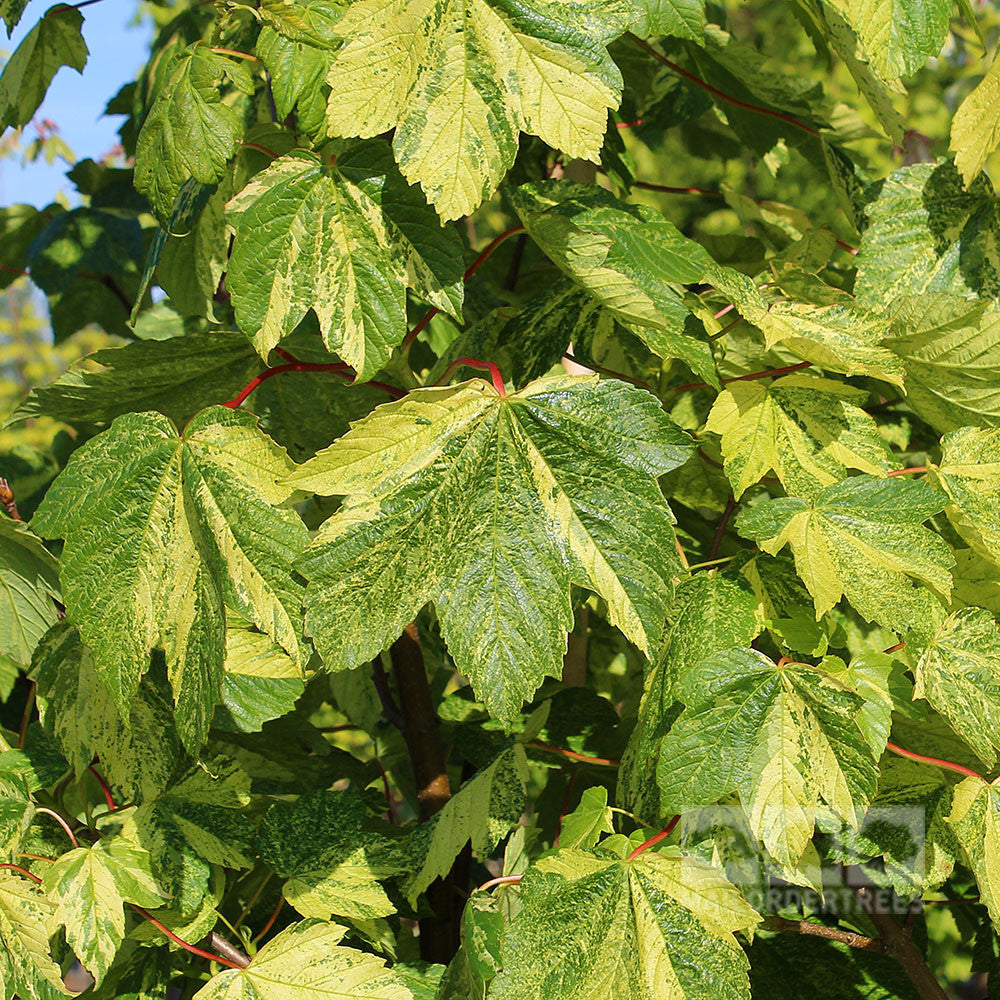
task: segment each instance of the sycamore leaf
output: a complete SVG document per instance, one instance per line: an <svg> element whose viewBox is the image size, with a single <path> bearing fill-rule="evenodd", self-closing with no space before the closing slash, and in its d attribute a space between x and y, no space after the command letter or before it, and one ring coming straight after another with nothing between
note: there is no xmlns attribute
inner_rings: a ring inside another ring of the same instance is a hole
<svg viewBox="0 0 1000 1000"><path fill-rule="evenodd" d="M126 413L155 409L181 425L207 404L231 399L261 368L260 359L241 334L218 331L156 341L135 341L122 347L106 348L88 356L86 366L75 367L46 385L34 387L9 419L9 423L42 415L68 422L104 422Z"/></svg>
<svg viewBox="0 0 1000 1000"><path fill-rule="evenodd" d="M920 163L898 169L883 182L877 198L865 207L870 221L858 248L855 292L862 307L879 310L903 295L920 296L932 291L994 299L1000 294L1000 262L996 249L1000 232L1000 217L991 185L983 174L966 190L954 163L944 161L937 163Z"/></svg>
<svg viewBox="0 0 1000 1000"><path fill-rule="evenodd" d="M68 66L82 73L89 52L81 33L83 15L73 7L58 3L45 13L6 62L0 77L0 133L9 127L20 128L29 122L41 104L54 76L62 66ZM5 13L9 31L13 26ZM19 16L17 11L13 16L15 24Z"/></svg>
<svg viewBox="0 0 1000 1000"><path fill-rule="evenodd" d="M31 797L31 789L28 778L22 770L13 766L13 761L4 761L4 755L0 753L0 856L9 856L17 851L34 817L34 804Z"/></svg>
<svg viewBox="0 0 1000 1000"><path fill-rule="evenodd" d="M678 311L687 314L678 294L678 285L700 281L717 265L700 244L682 235L676 227L651 207L624 203L602 188L566 181L546 181L520 186L511 192L511 201L532 238L561 270L582 286L623 321L665 329Z"/></svg>
<svg viewBox="0 0 1000 1000"><path fill-rule="evenodd" d="M325 138L326 110L329 93L325 80L333 63L334 53L329 49L295 39L265 24L258 37L255 51L271 76L273 97L279 120L286 120L294 111L297 127L304 133L318 139ZM332 3L327 8L340 12L344 9Z"/></svg>
<svg viewBox="0 0 1000 1000"><path fill-rule="evenodd" d="M157 798L120 817L123 834L149 852L158 883L172 897L172 907L186 917L197 910L209 889L210 864L234 868L251 868L253 852L253 828L243 811L250 801L249 776L230 758L221 756L206 758L183 773Z"/></svg>
<svg viewBox="0 0 1000 1000"><path fill-rule="evenodd" d="M654 477L682 464L691 449L690 439L662 412L654 397L613 380L565 376L537 380L518 393L501 397L483 381L412 391L405 399L381 406L286 480L288 487L349 498L324 525L297 565L308 581L305 623L328 670L355 668L389 645L423 605L433 600L449 652L492 714L509 726L544 677L560 675L567 634L573 624L570 584L591 588L609 603L609 620L646 653L658 644L676 565L671 517Z"/></svg>
<svg viewBox="0 0 1000 1000"><path fill-rule="evenodd" d="M607 804L608 790L601 785L585 789L576 808L562 819L558 840L558 846L563 849L576 848L593 848L603 834L613 833L613 814Z"/></svg>
<svg viewBox="0 0 1000 1000"><path fill-rule="evenodd" d="M826 369L850 375L866 375L903 387L904 367L898 358L880 344L887 332L887 322L860 309L852 302L838 302L822 305L790 301L778 301L765 314L751 319L765 332L768 348L781 344L800 357Z"/></svg>
<svg viewBox="0 0 1000 1000"><path fill-rule="evenodd" d="M53 989L57 994L70 995L62 981L61 970L51 957L49 939L55 930L55 907L36 885L21 876L8 871L0 871L0 980L0 995L6 1000L15 995L24 1000L47 1000Z"/></svg>
<svg viewBox="0 0 1000 1000"><path fill-rule="evenodd" d="M675 599L668 611L666 637L661 654L646 679L637 721L621 760L618 782L618 793L635 813L652 822L664 815L655 778L655 768L662 739L676 715L674 686L677 680L703 658L732 647L749 645L760 631L757 615L757 601L748 583L738 575L697 573L678 587Z"/></svg>
<svg viewBox="0 0 1000 1000"><path fill-rule="evenodd" d="M242 119L235 109L222 101L218 85L227 77L239 90L252 95L254 87L251 75L245 66L213 51L206 43L198 42L175 53L164 71L161 84L138 137L135 156L135 187L148 198L157 216L164 222L170 217L176 196L189 176L205 184L213 184L222 176L227 161L237 152L243 132Z"/></svg>
<svg viewBox="0 0 1000 1000"><path fill-rule="evenodd" d="M380 880L407 871L404 855L396 843L377 831L367 819L364 804L355 793L318 790L300 798L295 804L280 802L273 804L265 815L258 830L258 856L287 881L282 890L285 897L302 916L327 919L334 915L362 921L393 914L396 909L380 884Z"/></svg>
<svg viewBox="0 0 1000 1000"><path fill-rule="evenodd" d="M525 805L525 783L527 776L527 760L522 745L516 744L504 750L487 765L461 786L440 811L414 829L407 844L411 873L403 888L412 906L434 880L447 874L456 858L467 842L471 842L473 853L481 859L488 858L499 842L518 822Z"/></svg>
<svg viewBox="0 0 1000 1000"><path fill-rule="evenodd" d="M991 921L1000 922L1000 778L989 784L981 778L969 776L954 789L952 810L947 819L963 850L966 862L976 877L982 902L986 905Z"/></svg>
<svg viewBox="0 0 1000 1000"><path fill-rule="evenodd" d="M961 736L983 761L992 766L1000 750L1000 627L989 611L974 607L959 610L945 620L921 654L914 671L916 680L913 696L924 698L947 718L957 734Z"/></svg>
<svg viewBox="0 0 1000 1000"><path fill-rule="evenodd" d="M753 928L760 918L718 870L674 851L647 851L630 862L603 851L562 850L529 869L520 885L523 907L507 928L502 947L502 970L490 987L490 1000L587 1000L598 997L627 997L631 1000L703 1000L713 997L749 1000L748 962L732 933Z"/></svg>
<svg viewBox="0 0 1000 1000"><path fill-rule="evenodd" d="M702 37L705 20L705 0L634 0L638 12L628 29L643 38L666 35L685 38L703 45Z"/></svg>
<svg viewBox="0 0 1000 1000"><path fill-rule="evenodd" d="M195 1000L412 1000L412 994L401 977L385 966L383 958L338 944L347 930L335 924L306 920L288 927L266 944L246 969L225 971L214 977L195 995Z"/></svg>
<svg viewBox="0 0 1000 1000"><path fill-rule="evenodd" d="M5 23L9 37L19 21L29 0L0 0L0 17Z"/></svg>
<svg viewBox="0 0 1000 1000"><path fill-rule="evenodd" d="M955 165L962 174L966 184L970 184L981 171L990 155L1000 143L1000 61L995 57L989 70L973 91L966 96L954 115L951 127L950 149L955 155Z"/></svg>
<svg viewBox="0 0 1000 1000"><path fill-rule="evenodd" d="M856 404L867 398L868 393L838 382L802 375L789 375L768 385L762 381L736 382L719 394L707 420L706 430L721 435L726 471L737 499L773 468L788 494L810 498L821 489L845 478L849 467L877 475L889 471L888 451L873 419Z"/></svg>
<svg viewBox="0 0 1000 1000"><path fill-rule="evenodd" d="M39 506L33 523L44 535L65 538L61 572L67 613L93 652L95 666L124 717L148 665L150 650L163 647L177 706L177 728L186 746L194 752L203 742L221 687L225 640L223 603L225 599L296 658L299 654L297 615L301 592L290 571L291 561L306 542L305 526L294 512L275 509L290 493L279 484L291 467L287 454L258 430L253 415L216 406L200 413L187 426L182 438L167 417L153 413L122 415L109 428L76 451Z"/></svg>
<svg viewBox="0 0 1000 1000"><path fill-rule="evenodd" d="M858 830L845 827L835 833L827 827L825 845L827 855L842 863L860 865L868 877L882 885L891 885L901 897L911 898L939 885L952 873L960 848L945 818L951 810L954 784L945 776L946 772L887 753L881 762L878 789Z"/></svg>
<svg viewBox="0 0 1000 1000"><path fill-rule="evenodd" d="M971 548L996 563L1000 563L1000 429L983 429L965 426L942 437L942 457L939 465L930 467L930 477L953 501L945 510L954 527Z"/></svg>
<svg viewBox="0 0 1000 1000"><path fill-rule="evenodd" d="M61 856L44 869L43 888L50 901L56 905L55 920L65 927L67 941L81 963L100 984L114 959L125 935L124 903L128 902L147 907L157 907L166 902L150 870L150 859L147 853L119 838L112 838L88 847L80 847Z"/></svg>
<svg viewBox="0 0 1000 1000"><path fill-rule="evenodd" d="M611 333L614 324L611 314L588 292L567 279L559 279L539 294L533 296L516 309L502 305L461 333L440 356L426 381L431 384L443 376L451 362L461 357L488 358L496 364L508 382L518 388L544 375L559 362L571 343L578 344L580 339L598 331Z"/></svg>
<svg viewBox="0 0 1000 1000"><path fill-rule="evenodd" d="M227 620L224 671L221 693L222 704L217 707L213 720L215 728L245 732L258 732L266 722L291 712L305 688L301 669L295 660L264 634L250 629L238 621Z"/></svg>
<svg viewBox="0 0 1000 1000"><path fill-rule="evenodd" d="M618 107L622 78L605 47L626 28L634 13L625 2L593 5L535 0L526 5L503 0L448 0L443 7L429 0L362 0L351 5L335 30L345 40L326 79L332 90L327 113L330 135L372 137L395 128L394 151L403 174L412 183L418 182L445 221L470 213L493 192L515 158L519 131L526 131L571 158L598 160L610 109Z"/></svg>
<svg viewBox="0 0 1000 1000"><path fill-rule="evenodd" d="M485 997L489 983L501 968L500 951L505 919L497 898L486 893L476 893L471 896L463 908L461 919L461 945L449 964L443 978L440 991L433 1000L466 1000Z"/></svg>
<svg viewBox="0 0 1000 1000"><path fill-rule="evenodd" d="M20 665L27 665L40 638L56 620L56 607L54 601L59 599L58 563L24 524L0 514L0 653Z"/></svg>
<svg viewBox="0 0 1000 1000"><path fill-rule="evenodd" d="M675 694L687 707L661 742L657 775L664 810L680 812L719 801L726 793L738 792L753 831L780 864L795 866L812 838L818 806L821 801L851 826L855 826L876 789L878 751L869 746L856 718L864 703L861 697L821 667L795 662L779 666L753 649L735 649L706 657L681 678Z"/></svg>
<svg viewBox="0 0 1000 1000"><path fill-rule="evenodd" d="M948 33L952 6L951 0L925 0L916 4L905 0L828 0L835 9L839 10L858 36L876 69L886 78L891 79L912 74L940 52Z"/></svg>
<svg viewBox="0 0 1000 1000"><path fill-rule="evenodd" d="M942 432L968 425L993 426L1000 424L1000 312L984 312L985 302L944 293L936 295L917 294L904 297L895 304L890 338L884 345L898 356L904 365L908 403L920 417Z"/></svg>
<svg viewBox="0 0 1000 1000"><path fill-rule="evenodd" d="M418 191L402 182L387 144L377 141L355 145L340 153L332 164L312 152L295 152L276 160L227 204L227 215L236 233L227 279L238 323L264 358L276 344L295 329L311 308L316 312L327 346L355 368L365 381L383 367L406 332L406 288L457 318L461 317L463 264L461 243L454 227L443 228Z"/></svg>
<svg viewBox="0 0 1000 1000"><path fill-rule="evenodd" d="M870 476L856 476L825 488L811 502L800 498L769 499L743 512L737 524L740 534L757 542L765 552L774 555L787 543L791 547L797 571L814 600L817 621L845 596L864 618L900 632L912 627L926 627L933 619L936 600L919 583L924 583L946 600L951 590L952 549L937 535L921 523L943 509L947 498L922 484L897 478L880 479Z"/></svg>
<svg viewBox="0 0 1000 1000"><path fill-rule="evenodd" d="M885 78L871 65L872 61L863 50L859 50L857 38L834 4L823 9L823 16L826 38L853 77L859 90L878 120L887 137L895 144L902 144L904 136L902 116L893 104L893 93L906 93L899 81Z"/></svg>
<svg viewBox="0 0 1000 1000"><path fill-rule="evenodd" d="M30 675L36 684L40 716L46 731L52 733L75 774L81 775L97 755L106 778L126 791L131 800L145 801L158 795L167 785L179 761L180 751L168 690L148 676L131 705L126 722L120 715L110 694L96 672L90 650L81 642L78 631L67 623L59 623L42 638L32 662Z"/></svg>
<svg viewBox="0 0 1000 1000"><path fill-rule="evenodd" d="M262 21L289 39L315 46L335 47L337 38L336 26L343 13L345 5L339 0L261 0L259 10Z"/></svg>

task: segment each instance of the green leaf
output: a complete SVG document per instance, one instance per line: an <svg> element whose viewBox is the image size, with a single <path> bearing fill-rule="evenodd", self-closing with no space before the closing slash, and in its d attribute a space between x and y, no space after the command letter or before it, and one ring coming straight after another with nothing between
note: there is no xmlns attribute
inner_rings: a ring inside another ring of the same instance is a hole
<svg viewBox="0 0 1000 1000"><path fill-rule="evenodd" d="M904 368L899 359L880 344L887 334L887 322L858 308L852 300L821 305L781 300L773 304L764 315L747 317L764 330L768 348L780 344L806 360L826 369L850 375L865 375L903 387Z"/></svg>
<svg viewBox="0 0 1000 1000"><path fill-rule="evenodd" d="M935 616L936 600L919 583L924 583L945 601L951 590L952 550L941 538L920 524L944 508L945 496L917 482L858 475L823 489L811 502L797 498L770 499L743 512L737 521L740 534L757 542L764 551L774 555L786 544L790 544L798 573L814 599L817 621L845 596L863 617L899 632L911 627L926 628Z"/></svg>
<svg viewBox="0 0 1000 1000"><path fill-rule="evenodd" d="M24 524L0 515L0 653L7 656L20 665L27 665L40 638L56 620L56 608L54 601L59 600L58 563Z"/></svg>
<svg viewBox="0 0 1000 1000"><path fill-rule="evenodd" d="M749 645L760 631L755 597L747 582L738 575L698 573L680 585L667 616L667 633L661 654L646 679L637 721L622 757L618 781L618 794L635 813L652 822L664 816L654 772L662 739L676 716L674 687L678 679L704 658L731 647Z"/></svg>
<svg viewBox="0 0 1000 1000"><path fill-rule="evenodd" d="M0 76L0 132L9 127L20 128L29 122L41 104L52 80L61 67L68 66L82 73L89 52L80 31L83 21L82 13L70 6L57 4L46 12L35 26L24 38L6 63ZM9 33L21 15L15 0L15 11L2 13Z"/></svg>
<svg viewBox="0 0 1000 1000"><path fill-rule="evenodd" d="M963 849L965 861L975 875L981 900L986 905L991 921L1000 922L1000 778L989 784L980 777L967 777L955 788L952 810L947 819Z"/></svg>
<svg viewBox="0 0 1000 1000"><path fill-rule="evenodd" d="M355 793L318 790L292 804L280 802L271 805L258 830L258 853L261 859L287 881L282 890L285 897L302 916L327 919L335 915L362 922L391 914L396 910L380 884L380 880L407 870L404 856L397 844L380 833L367 818L362 800Z"/></svg>
<svg viewBox="0 0 1000 1000"><path fill-rule="evenodd" d="M6 25L9 37L19 21L29 0L0 0L0 18L2 18Z"/></svg>
<svg viewBox="0 0 1000 1000"><path fill-rule="evenodd" d="M954 613L945 620L921 654L914 672L916 680L913 697L923 697L947 718L954 729L986 764L991 766L996 762L1000 744L1000 628L990 612L981 608L965 608Z"/></svg>
<svg viewBox="0 0 1000 1000"><path fill-rule="evenodd" d="M525 804L525 783L527 776L527 762L523 747L517 744L507 748L460 787L437 813L414 829L407 844L411 874L403 888L412 905L434 880L447 874L456 858L467 842L471 842L473 853L482 860L490 856L501 839L518 823Z"/></svg>
<svg viewBox="0 0 1000 1000"><path fill-rule="evenodd" d="M876 69L885 77L891 79L912 74L923 66L929 58L938 55L948 35L952 4L951 0L929 0L917 4L901 0L829 0L832 6L841 12L858 36Z"/></svg>
<svg viewBox="0 0 1000 1000"><path fill-rule="evenodd" d="M443 376L451 362L461 357L487 358L496 363L508 382L519 388L544 375L559 362L571 343L577 343L592 331L612 332L613 318L592 295L566 279L559 279L542 293L532 296L517 309L501 305L458 336L442 354L426 380L430 385Z"/></svg>
<svg viewBox="0 0 1000 1000"><path fill-rule="evenodd" d="M859 829L843 828L827 838L828 853L836 861L860 866L869 879L883 886L890 886L903 898L912 898L942 884L952 873L961 848L944 819L951 811L953 785L943 771L887 754L880 764L879 786Z"/></svg>
<svg viewBox="0 0 1000 1000"><path fill-rule="evenodd" d="M77 775L82 775L96 755L107 778L122 788L131 799L142 802L155 797L166 787L180 759L180 749L168 689L147 679L132 703L126 722L122 719L109 692L95 670L90 650L81 641L77 629L66 623L59 623L43 637L32 661L31 676L36 683L40 717L47 731L54 735L67 761Z"/></svg>
<svg viewBox="0 0 1000 1000"><path fill-rule="evenodd" d="M25 878L9 871L1 871L0 876L0 945L0 996L7 1000L16 994L22 1000L48 1000L51 990L58 994L70 995L62 981L60 968L52 959L48 941L55 930L55 907L36 886Z"/></svg>
<svg viewBox="0 0 1000 1000"><path fill-rule="evenodd" d="M689 39L701 45L705 19L705 0L634 0L639 12L628 28L641 38L666 35Z"/></svg>
<svg viewBox="0 0 1000 1000"><path fill-rule="evenodd" d="M100 984L114 960L125 934L124 903L128 902L147 907L159 907L165 900L150 870L150 860L147 853L119 838L111 838L88 848L81 847L61 856L44 869L43 887L46 894L56 907L55 920L65 927L67 941L82 964Z"/></svg>
<svg viewBox="0 0 1000 1000"><path fill-rule="evenodd" d="M670 514L654 477L683 463L691 448L690 439L663 414L653 396L620 383L588 377L541 378L516 394L502 397L478 379L454 388L416 390L400 401L383 405L287 479L289 487L350 497L327 523L296 565L308 580L306 626L330 671L356 667L390 644L425 603L433 600L450 653L490 712L508 726L544 677L560 675L567 634L573 624L570 583L588 587L608 601L610 620L646 653L658 645L676 563Z"/></svg>
<svg viewBox="0 0 1000 1000"><path fill-rule="evenodd" d="M951 125L950 149L955 155L955 164L967 185L973 181L983 168L988 158L1000 142L1000 62L995 58L989 70L972 92L967 95L955 113Z"/></svg>
<svg viewBox="0 0 1000 1000"><path fill-rule="evenodd" d="M613 833L613 814L607 805L608 791L603 785L585 789L576 808L562 819L558 842L560 849L595 847L602 834Z"/></svg>
<svg viewBox="0 0 1000 1000"><path fill-rule="evenodd" d="M261 20L289 39L315 46L336 47L337 25L346 6L339 0L260 0L259 9Z"/></svg>
<svg viewBox="0 0 1000 1000"><path fill-rule="evenodd" d="M238 322L263 357L284 337L292 333L311 308L317 313L326 345L355 367L364 381L381 369L406 332L406 288L457 318L461 316L463 260L457 231L443 228L420 194L402 181L386 143L372 142L350 147L329 164L316 154L300 151L278 158L227 205L227 215L236 232L227 278Z"/></svg>
<svg viewBox="0 0 1000 1000"><path fill-rule="evenodd" d="M1000 264L996 251L1000 222L993 191L987 179L981 175L966 191L954 163L946 162L920 163L898 169L883 182L878 198L866 207L870 223L858 248L856 294L861 307L879 310L903 295L916 296L942 292L995 299L1000 292Z"/></svg>
<svg viewBox="0 0 1000 1000"><path fill-rule="evenodd" d="M76 452L39 507L33 523L48 537L65 537L61 571L68 614L94 655L95 666L124 716L155 647L164 648L177 707L177 728L186 746L194 752L203 741L221 689L225 639L223 601L227 600L296 658L299 654L299 588L291 573L291 561L306 543L305 529L295 512L276 509L290 494L279 484L291 467L286 454L257 429L253 415L217 407L200 412L179 437L173 424L160 414L126 414Z"/></svg>
<svg viewBox="0 0 1000 1000"><path fill-rule="evenodd" d="M207 404L226 401L231 398L261 370L261 361L244 336L219 331L163 340L137 341L121 347L103 349L88 356L86 365L74 368L45 386L34 387L10 418L10 422L43 415L67 422L105 422L123 414L154 409L182 425Z"/></svg>
<svg viewBox="0 0 1000 1000"><path fill-rule="evenodd" d="M343 1000L412 1000L412 994L402 979L377 956L339 945L346 929L335 924L306 920L288 927L266 944L246 969L223 971L195 994L195 1000Z"/></svg>
<svg viewBox="0 0 1000 1000"><path fill-rule="evenodd" d="M197 43L175 53L166 69L154 102L140 131L136 148L135 187L147 197L158 217L164 222L170 217L176 196L189 177L208 185L219 180L229 159L237 152L243 131L243 123L238 112L223 101L218 87L225 77L246 94L253 94L253 82L246 68L216 53L204 43Z"/></svg>
<svg viewBox="0 0 1000 1000"><path fill-rule="evenodd" d="M852 827L856 825L876 790L878 752L869 746L857 718L864 703L860 696L822 668L800 663L778 665L754 649L735 649L705 657L680 679L676 694L686 708L661 743L657 775L664 810L683 813L695 806L711 805L732 791L738 792L753 831L780 864L793 867L801 858L812 837L820 801Z"/></svg>
<svg viewBox="0 0 1000 1000"><path fill-rule="evenodd" d="M748 963L732 932L752 928L760 919L718 870L676 853L647 851L631 862L598 852L567 850L541 861L525 875L520 887L523 907L508 927L502 949L503 969L490 987L490 1000L585 1000L599 995L644 1000L706 1000L713 996L749 1000Z"/></svg>
<svg viewBox="0 0 1000 1000"><path fill-rule="evenodd" d="M704 429L721 435L725 467L737 499L772 468L789 494L811 498L822 489L845 478L849 467L877 475L888 472L888 450L873 419L856 404L868 397L867 393L844 384L806 375L790 375L768 384L758 381L733 383L717 397Z"/></svg>
<svg viewBox="0 0 1000 1000"><path fill-rule="evenodd" d="M930 467L929 479L941 488L953 502L945 509L950 521L969 546L995 563L1000 563L1000 430L965 427L954 431L942 438L942 457L939 465Z"/></svg>
<svg viewBox="0 0 1000 1000"><path fill-rule="evenodd" d="M678 313L687 314L678 294L679 285L700 281L717 265L700 244L683 236L672 223L651 207L627 204L602 189L569 181L547 181L519 186L510 194L514 207L532 238L559 268L623 321L656 328L670 328Z"/></svg>
<svg viewBox="0 0 1000 1000"><path fill-rule="evenodd" d="M26 266L28 249L34 240L46 227L53 217L61 213L62 206L50 205L43 212L32 205L14 204L0 209L0 262L5 266L0 269L0 288L7 288L21 276L20 272Z"/></svg>
<svg viewBox="0 0 1000 1000"><path fill-rule="evenodd" d="M428 0L362 0L351 5L336 30L345 41L326 80L332 89L327 115L331 135L372 137L395 128L394 151L402 172L410 183L419 182L443 220L467 215L491 195L514 160L520 129L534 135L571 158L598 159L610 109L617 108L622 84L620 74L605 47L624 30L634 14L626 4L611 2L599 8L577 3L559 4L544 0L518 5L505 0L451 0L443 7Z"/></svg>
<svg viewBox="0 0 1000 1000"><path fill-rule="evenodd" d="M258 732L266 722L291 712L305 688L301 670L296 661L264 634L253 630L238 622L227 621L226 636L226 651L221 695L222 703L216 710L212 723L217 728L246 732Z"/></svg>
<svg viewBox="0 0 1000 1000"><path fill-rule="evenodd" d="M295 39L265 24L256 42L256 52L271 76L273 97L279 120L286 120L294 111L298 128L305 133L318 139L325 137L326 113L329 90L325 82L333 62L334 55L330 48L318 47L318 43L309 44L301 38ZM333 2L322 5L312 4L307 8L300 8L305 14L317 9L324 15L328 10L338 18L344 8Z"/></svg>
<svg viewBox="0 0 1000 1000"><path fill-rule="evenodd" d="M949 294L907 296L899 301L894 311L891 338L884 344L902 360L905 370L908 403L919 416L943 433L965 425L996 426L1000 421L1000 313L984 311L984 304Z"/></svg>
<svg viewBox="0 0 1000 1000"><path fill-rule="evenodd" d="M157 798L120 817L123 835L149 852L157 881L172 899L172 907L186 917L196 912L209 888L210 864L233 868L250 868L253 854L253 828L243 811L250 801L249 777L232 758L219 756L205 759L184 772Z"/></svg>
<svg viewBox="0 0 1000 1000"><path fill-rule="evenodd" d="M893 103L893 93L905 93L905 89L895 80L886 79L871 65L872 61L863 50L859 50L858 40L834 4L823 9L824 36L854 78L859 90L878 120L887 137L895 144L901 144L904 138L903 118Z"/></svg>
<svg viewBox="0 0 1000 1000"><path fill-rule="evenodd" d="M6 754L0 754L0 855L8 857L16 852L34 817L34 804L31 797L31 789L27 775L10 760L5 760Z"/></svg>

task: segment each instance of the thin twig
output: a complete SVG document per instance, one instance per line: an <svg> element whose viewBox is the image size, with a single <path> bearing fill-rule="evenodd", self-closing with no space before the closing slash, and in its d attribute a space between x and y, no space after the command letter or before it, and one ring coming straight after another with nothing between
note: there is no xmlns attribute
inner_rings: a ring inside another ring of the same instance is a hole
<svg viewBox="0 0 1000 1000"><path fill-rule="evenodd" d="M236 967L245 968L250 965L250 957L215 931L211 931L208 937L212 947L221 955L227 957Z"/></svg>
<svg viewBox="0 0 1000 1000"><path fill-rule="evenodd" d="M58 824L62 827L68 836L74 848L80 847L79 842L69 825L63 817L53 810L43 806L36 806L35 809L36 814L45 814L56 820Z"/></svg>
<svg viewBox="0 0 1000 1000"><path fill-rule="evenodd" d="M135 910L169 939L191 953L201 957L237 970L244 967L223 956L204 950L182 939L142 907L133 904Z"/></svg>
<svg viewBox="0 0 1000 1000"><path fill-rule="evenodd" d="M283 895L281 895L274 910L261 930L251 941L251 944L254 944L265 936L274 924L278 917L283 907L285 900Z"/></svg>
<svg viewBox="0 0 1000 1000"><path fill-rule="evenodd" d="M566 749L535 741L529 741L524 745L532 748L556 754L572 760L599 766L614 767L620 767L620 761L583 754L570 749Z"/></svg>
<svg viewBox="0 0 1000 1000"><path fill-rule="evenodd" d="M405 727L405 721L402 713L392 694L387 676L380 659L376 658L372 663L372 671L373 681L384 713L389 722L402 732Z"/></svg>
<svg viewBox="0 0 1000 1000"><path fill-rule="evenodd" d="M109 786L102 776L92 764L87 768L100 786L110 813L115 812L117 808Z"/></svg>
<svg viewBox="0 0 1000 1000"><path fill-rule="evenodd" d="M713 537L708 553L708 558L707 562L711 563L715 560L720 546L731 519L738 505L733 495L729 495L726 506Z"/></svg>
<svg viewBox="0 0 1000 1000"><path fill-rule="evenodd" d="M644 852L668 837L673 831L680 819L680 815L675 815L662 830L648 839L632 851L625 860L632 861Z"/></svg>
<svg viewBox="0 0 1000 1000"><path fill-rule="evenodd" d="M523 880L523 875L518 874L516 875L509 875L496 877L489 880L476 887L475 892L479 892L486 891L496 886L513 885L518 884Z"/></svg>
<svg viewBox="0 0 1000 1000"><path fill-rule="evenodd" d="M885 950L881 940L868 937L855 932L840 929L806 920L792 920L777 916L768 916L760 926L762 930L793 932L810 936L815 936L845 944L853 948L881 953Z"/></svg>
<svg viewBox="0 0 1000 1000"><path fill-rule="evenodd" d="M503 378L498 367L494 362L482 361L469 357L460 357L451 362L436 384L441 385L446 384L454 372L461 367L469 367L479 370L487 371L490 375L494 388L499 396L503 397L507 395Z"/></svg>
<svg viewBox="0 0 1000 1000"><path fill-rule="evenodd" d="M887 742L886 749L893 753L908 759L953 771L967 777L973 777L985 782L982 775L975 771L962 765L942 759L924 755L905 749L892 742Z"/></svg>
<svg viewBox="0 0 1000 1000"><path fill-rule="evenodd" d="M15 871L25 876L33 881L37 884L41 884L42 880L41 878L21 866L11 863L0 863L0 870L5 869Z"/></svg>
<svg viewBox="0 0 1000 1000"><path fill-rule="evenodd" d="M463 281L468 280L482 265L502 243L512 236L525 232L525 226L517 225L497 235L477 257L465 272L463 276ZM437 307L432 307L421 319L407 335L401 345L401 352L405 354L422 331L440 311Z"/></svg>
<svg viewBox="0 0 1000 1000"><path fill-rule="evenodd" d="M628 34L632 40L656 59L676 73L723 101L746 110L765 116L781 120L813 136L819 137L820 133L815 129L782 112L745 102L722 91L691 73L669 59L644 40L631 33Z"/></svg>

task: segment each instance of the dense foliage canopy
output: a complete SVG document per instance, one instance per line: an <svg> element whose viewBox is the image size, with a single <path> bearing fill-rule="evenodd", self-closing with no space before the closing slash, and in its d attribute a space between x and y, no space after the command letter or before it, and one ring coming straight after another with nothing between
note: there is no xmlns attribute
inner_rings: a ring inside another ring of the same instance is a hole
<svg viewBox="0 0 1000 1000"><path fill-rule="evenodd" d="M46 1000L84 988L94 1000L312 1000L767 1000L805 995L942 1000L945 980L985 972L1000 996L1000 409L1000 207L989 177L1000 135L1000 14L963 0L579 0L144 0L157 31L145 69L107 105L122 120L120 156L72 166L73 194L41 209L19 203L0 209L0 279L10 312L0 323L0 370L27 393L8 409L0 453L0 1000ZM88 1L53 6L25 33L25 0L0 0L0 18L22 38L0 72L0 129L29 127L56 72L86 71ZM46 299L54 347L32 309Z"/></svg>

